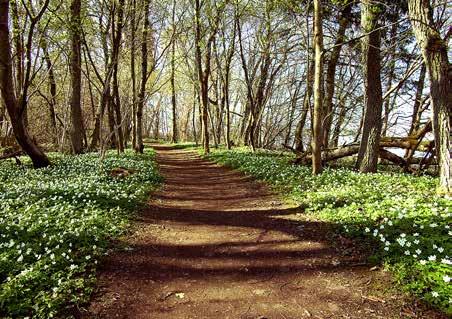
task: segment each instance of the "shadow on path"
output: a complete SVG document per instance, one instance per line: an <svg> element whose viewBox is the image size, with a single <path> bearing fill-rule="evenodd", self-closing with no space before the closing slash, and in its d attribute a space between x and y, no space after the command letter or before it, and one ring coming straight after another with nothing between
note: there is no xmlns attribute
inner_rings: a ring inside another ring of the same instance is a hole
<svg viewBox="0 0 452 319"><path fill-rule="evenodd" d="M262 183L233 170L215 165L198 157L195 153L163 146L156 146L161 173L165 178L165 184L161 190L153 194L149 205L136 220L136 232L122 240L129 248L110 256L99 272L100 289L85 318L229 318L233 319L242 318L400 318L404 299L372 296L376 286L387 288L389 280L383 272L370 270L359 255L343 253L354 247L342 247L342 252L328 244L331 225L304 219L298 208L288 207ZM431 314L424 314L418 318L436 318Z"/></svg>

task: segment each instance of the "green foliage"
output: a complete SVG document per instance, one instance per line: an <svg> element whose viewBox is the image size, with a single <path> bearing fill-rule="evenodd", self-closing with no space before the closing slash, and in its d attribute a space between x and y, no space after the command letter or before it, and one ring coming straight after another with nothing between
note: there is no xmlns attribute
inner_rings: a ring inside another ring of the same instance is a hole
<svg viewBox="0 0 452 319"><path fill-rule="evenodd" d="M451 239L452 199L439 196L435 193L438 183L437 179L425 176L417 177L404 174L387 172L374 174L361 174L348 169L326 169L324 173L318 176L312 176L310 167L298 166L290 164L287 156L277 156L273 153L252 153L247 150L242 149L231 151L220 150L211 154L210 159L240 170L257 178L264 180L281 189L304 208L306 213L314 215L320 219L336 223L339 230L350 236L361 240L368 239L374 243L375 253L372 259L387 263L403 286L416 295L447 313L452 315L452 286L449 280L452 276L451 255L452 244Z"/></svg>
<svg viewBox="0 0 452 319"><path fill-rule="evenodd" d="M86 301L93 287L95 267L100 257L106 252L111 238L120 234L127 222L128 215L147 198L150 189L159 183L160 179L153 158L154 154L149 151L144 155L136 155L129 151L123 155L116 155L112 152L101 162L96 154L87 154L75 157L71 156L53 155L52 161L56 164L49 168L34 170L28 165L20 167L8 161L0 162L0 317L20 317L49 318L54 316L66 306ZM130 177L112 177L111 170L118 167L123 167L134 170Z"/></svg>

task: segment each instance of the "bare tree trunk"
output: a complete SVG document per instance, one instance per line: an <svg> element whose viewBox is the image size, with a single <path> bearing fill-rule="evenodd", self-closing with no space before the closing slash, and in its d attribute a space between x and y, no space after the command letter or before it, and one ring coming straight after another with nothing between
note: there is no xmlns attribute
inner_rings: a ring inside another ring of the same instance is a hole
<svg viewBox="0 0 452 319"><path fill-rule="evenodd" d="M70 65L71 87L70 98L71 120L71 126L70 131L72 150L73 154L80 154L83 150L83 121L81 105L81 29L81 0L73 0L71 4L71 23L70 27L71 41L71 60Z"/></svg>
<svg viewBox="0 0 452 319"><path fill-rule="evenodd" d="M323 145L326 149L328 146L333 116L333 100L335 88L335 83L336 67L339 59L342 46L344 39L346 29L350 21L350 16L352 4L348 2L341 11L339 19L339 27L338 32L335 43L330 55L328 63L325 81L326 87L325 91L324 108L324 122L323 141Z"/></svg>
<svg viewBox="0 0 452 319"><path fill-rule="evenodd" d="M379 27L378 21L379 17L376 11L379 9L373 5L371 0L361 0L361 23L363 32L367 34L362 38L362 48L365 90L365 106L363 128L358 159L356 165L362 173L372 172L376 172L377 168L379 149L379 144L381 136L382 122L381 116L382 114L382 90L380 74L381 70L380 43L380 32L377 28Z"/></svg>
<svg viewBox="0 0 452 319"><path fill-rule="evenodd" d="M115 133L117 136L117 146L120 153L124 153L124 137L122 125L121 102L119 90L118 74L119 56L120 47L122 36L123 24L124 10L125 0L118 0L118 21L116 25L116 31L113 26L112 31L114 39L113 44L113 52L112 56L113 70L113 91L114 101L113 105L115 113Z"/></svg>
<svg viewBox="0 0 452 319"><path fill-rule="evenodd" d="M101 95L100 100L95 119L95 122L90 145L89 149L94 150L97 146L99 142L101 139L101 130L102 122L105 111L108 101L108 96L110 88L109 85L105 84L104 87L103 91ZM107 76L107 77L106 81L110 81L111 77L112 76Z"/></svg>
<svg viewBox="0 0 452 319"><path fill-rule="evenodd" d="M3 122L5 121L5 107L3 101L0 101L0 134L1 134Z"/></svg>
<svg viewBox="0 0 452 319"><path fill-rule="evenodd" d="M396 57L395 56L396 51L396 47L398 24L394 23L391 28L389 38L390 36L390 48L388 53L390 66L388 77L387 79L386 90L391 90L393 80L395 76ZM386 136L389 124L389 116L392 108L391 105L391 100L389 96L385 100L383 106L384 114L382 126L382 136ZM397 91L395 95L397 97Z"/></svg>
<svg viewBox="0 0 452 319"><path fill-rule="evenodd" d="M210 152L209 129L208 121L209 121L208 115L209 101L208 95L211 60L211 45L214 38L214 33L211 34L206 43L205 48L204 60L205 68L203 69L202 62L201 43L202 39L201 30L201 4L199 0L195 0L195 51L198 75L198 80L200 84L200 92L202 108L202 112L201 116L202 122L203 150L206 155Z"/></svg>
<svg viewBox="0 0 452 319"><path fill-rule="evenodd" d="M24 53L23 33L20 28L19 13L18 4L16 0L12 0L11 3L11 8L12 32L12 41L14 48L15 65L16 83L16 95L19 96L23 85L24 85L24 58L25 51Z"/></svg>
<svg viewBox="0 0 452 319"><path fill-rule="evenodd" d="M301 117L296 129L295 136L295 151L302 152L304 148L303 141L303 136L304 126L305 126L308 113L311 107L312 88L314 80L314 63L308 58L306 79L305 84L306 82L306 87L305 94L303 100L303 106L301 112Z"/></svg>
<svg viewBox="0 0 452 319"><path fill-rule="evenodd" d="M416 86L416 92L411 121L409 133L410 136L413 132L418 130L420 125L421 115L422 97L425 84L426 68L424 63L421 68L418 80Z"/></svg>
<svg viewBox="0 0 452 319"><path fill-rule="evenodd" d="M198 146L198 139L196 127L196 108L197 104L196 101L199 100L197 92L197 86L195 83L193 86L193 106L192 121L193 131L193 135L195 142L196 146Z"/></svg>
<svg viewBox="0 0 452 319"><path fill-rule="evenodd" d="M333 133L332 139L332 143L333 147L337 147L339 143L339 137L341 132L341 128L343 124L345 117L347 109L346 106L346 98L342 96L339 100L339 113L335 127Z"/></svg>
<svg viewBox="0 0 452 319"><path fill-rule="evenodd" d="M25 78L25 53L24 34L21 29L21 24L19 12L18 1L11 1L11 17L13 30L12 31L12 41L14 48L15 71L16 79L16 96L20 97L23 89ZM24 124L28 129L28 111L26 108L23 115Z"/></svg>
<svg viewBox="0 0 452 319"><path fill-rule="evenodd" d="M299 92L301 88L301 82L302 84L301 80L297 86L296 81L295 75L292 80L294 83L295 88L293 94L291 91L290 96L290 105L289 122L287 126L287 130L285 135L284 144L286 146L288 146L290 142L292 130L294 119L295 113L297 106Z"/></svg>
<svg viewBox="0 0 452 319"><path fill-rule="evenodd" d="M136 9L137 11L136 4L136 0L132 0L131 24L131 48L130 59L131 63L130 66L131 70L132 90L132 148L137 149L136 139L137 125L136 115L137 113L136 107L137 107L136 81L135 59L136 49Z"/></svg>
<svg viewBox="0 0 452 319"><path fill-rule="evenodd" d="M137 114L136 116L137 120L137 144L136 151L142 153L143 153L144 149L143 138L143 111L145 103L146 93L146 88L148 68L148 38L150 30L149 12L150 8L150 0L145 0L144 23L142 32L141 53L141 82L139 96L138 95Z"/></svg>
<svg viewBox="0 0 452 319"><path fill-rule="evenodd" d="M177 115L177 104L175 86L175 44L176 46L175 39L176 29L175 22L175 16L176 2L177 1L173 0L172 11L172 20L173 36L171 46L171 75L170 79L171 89L172 113L172 143L177 143L178 141Z"/></svg>
<svg viewBox="0 0 452 319"><path fill-rule="evenodd" d="M109 129L109 133L107 136L107 140L103 142L109 144L111 148L116 148L118 144L118 133L116 129L115 117L114 112L114 99L109 89L107 96L107 112Z"/></svg>
<svg viewBox="0 0 452 319"><path fill-rule="evenodd" d="M419 130L423 109L421 110L422 104L426 101L422 99L423 91L425 83L426 68L424 63L421 68L418 80L416 86L416 91L415 98L411 120L410 128L408 134L410 137L415 131ZM409 162L414 155L414 150L407 149L405 155L405 159Z"/></svg>
<svg viewBox="0 0 452 319"><path fill-rule="evenodd" d="M41 46L43 50L44 54L44 58L46 62L47 69L49 81L49 89L50 97L51 98L47 99L49 108L49 117L52 130L52 138L55 148L58 144L58 140L57 136L58 132L57 127L56 114L55 110L56 104L57 89L53 66L48 50L47 42L45 37L46 35L44 31L44 37L41 41Z"/></svg>
<svg viewBox="0 0 452 319"><path fill-rule="evenodd" d="M448 59L448 51L446 42L442 39L433 20L433 11L429 0L408 0L409 15L415 36L421 50L425 64L429 74L430 82L430 91L433 113L432 119L435 142L436 155L438 159L441 188L445 191L451 193L452 191L452 169L451 150L452 148L450 131L452 111L452 93L451 86L450 65Z"/></svg>
<svg viewBox="0 0 452 319"><path fill-rule="evenodd" d="M323 90L323 41L322 18L322 11L321 0L314 0L314 36L315 56L314 79L314 104L312 122L313 120L312 137L312 168L313 174L318 174L322 172L322 160L321 156L322 140L322 114L323 106L322 108Z"/></svg>
<svg viewBox="0 0 452 319"><path fill-rule="evenodd" d="M24 151L31 159L35 168L45 167L50 165L50 161L44 153L35 143L30 137L26 127L24 124L23 113L19 107L15 94L13 82L12 63L8 21L9 23L9 0L0 0L0 92L8 113L16 139L19 144Z"/></svg>
<svg viewBox="0 0 452 319"><path fill-rule="evenodd" d="M232 60L235 50L235 42L237 31L237 26L234 22L232 41L228 50L224 74L223 93L224 98L225 102L226 112L226 134L225 136L227 149L229 150L232 148L231 137L231 130L230 107L230 97L229 93L230 87L230 76ZM235 16L239 13L235 12Z"/></svg>

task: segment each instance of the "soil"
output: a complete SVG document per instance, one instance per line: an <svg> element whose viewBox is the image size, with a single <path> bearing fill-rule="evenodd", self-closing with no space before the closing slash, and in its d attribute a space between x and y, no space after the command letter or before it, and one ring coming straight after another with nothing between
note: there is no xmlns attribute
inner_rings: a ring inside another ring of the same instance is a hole
<svg viewBox="0 0 452 319"><path fill-rule="evenodd" d="M193 152L174 149L167 146L155 146L161 173L165 179L165 184L160 190L152 194L148 205L134 222L134 231L120 240L123 249L108 256L98 273L98 290L90 306L82 314L82 318L142 318L157 319L222 318L226 319L365 318L443 318L440 314L417 305L402 294L394 291L389 274L366 263L366 255L356 248L356 244L349 240L333 237L330 225L306 218L299 208L288 205L265 185L241 173L202 159Z"/></svg>

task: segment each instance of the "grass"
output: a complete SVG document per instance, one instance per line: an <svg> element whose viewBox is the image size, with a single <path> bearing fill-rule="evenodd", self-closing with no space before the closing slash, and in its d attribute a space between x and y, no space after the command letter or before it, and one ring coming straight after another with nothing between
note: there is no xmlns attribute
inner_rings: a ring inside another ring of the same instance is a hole
<svg viewBox="0 0 452 319"><path fill-rule="evenodd" d="M372 261L387 265L401 284L410 292L448 314L452 315L452 285L450 281L452 274L451 248L452 199L435 194L439 182L436 178L425 176L417 177L400 173L390 172L371 174L361 174L346 168L327 169L320 176L312 176L310 167L292 165L289 160L290 156L266 152L251 153L248 149L241 148L230 151L224 150L214 150L207 158L239 170L269 183L285 193L290 199L295 201L303 207L306 213L314 216L318 219L335 223L339 231L353 238L372 241L375 251Z"/></svg>
<svg viewBox="0 0 452 319"><path fill-rule="evenodd" d="M147 149L144 155L136 155L130 151L122 155L116 155L111 151L101 163L97 154L86 154L77 157L52 154L51 158L54 165L44 169L32 169L30 163L24 160L25 166L20 168L11 161L0 161L0 317L11 318L50 318L62 313L66 308L86 301L93 288L95 269L99 258L106 253L112 239L124 231L131 213L144 202L152 188L159 184L160 180L155 164L153 151ZM134 173L127 177L115 177L110 174L111 170L118 167L133 169Z"/></svg>

